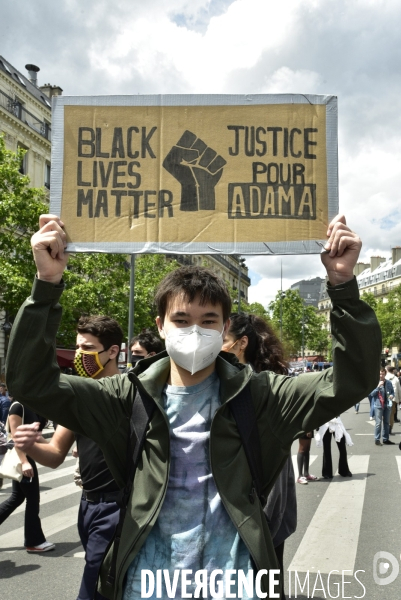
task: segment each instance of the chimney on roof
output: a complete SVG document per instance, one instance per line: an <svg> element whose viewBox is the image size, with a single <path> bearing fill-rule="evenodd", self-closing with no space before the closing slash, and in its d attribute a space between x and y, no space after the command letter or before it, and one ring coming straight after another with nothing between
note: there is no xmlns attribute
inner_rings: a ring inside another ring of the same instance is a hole
<svg viewBox="0 0 401 600"><path fill-rule="evenodd" d="M360 275L362 272L370 267L370 264L366 263L358 262L355 266L353 270L353 272L356 277Z"/></svg>
<svg viewBox="0 0 401 600"><path fill-rule="evenodd" d="M395 246L397 247L392 248L392 263L393 265L401 259L401 247L399 246Z"/></svg>
<svg viewBox="0 0 401 600"><path fill-rule="evenodd" d="M32 64L26 64L25 67L27 69L31 83L36 86L37 86L37 74L40 70L41 69L37 66Z"/></svg>
<svg viewBox="0 0 401 600"><path fill-rule="evenodd" d="M378 256L371 256L370 262L371 272L372 272L379 267L381 263L385 262L386 259L382 257Z"/></svg>
<svg viewBox="0 0 401 600"><path fill-rule="evenodd" d="M58 86L57 86L49 83L44 85L39 88L48 98L52 98L54 96L58 96L62 95L63 89Z"/></svg>

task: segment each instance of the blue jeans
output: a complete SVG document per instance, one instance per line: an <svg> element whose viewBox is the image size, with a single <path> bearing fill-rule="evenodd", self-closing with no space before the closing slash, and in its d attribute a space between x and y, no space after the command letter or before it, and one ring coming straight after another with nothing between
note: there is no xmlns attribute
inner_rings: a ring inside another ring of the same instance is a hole
<svg viewBox="0 0 401 600"><path fill-rule="evenodd" d="M105 597L98 592L95 593L98 576L105 552L114 535L119 518L119 506L114 502L107 503L103 502L97 503L91 503L82 498L80 505L78 517L78 529L80 537L85 553L85 567L77 600L91 600L95 598L98 600L106 600Z"/></svg>
<svg viewBox="0 0 401 600"><path fill-rule="evenodd" d="M370 398L370 417L375 417L375 400L372 398Z"/></svg>
<svg viewBox="0 0 401 600"><path fill-rule="evenodd" d="M375 429L375 440L380 442L382 423L383 420L383 441L388 441L389 437L389 425L390 419L391 409L386 403L383 409L381 404L379 408L376 403L375 410L375 416L376 420Z"/></svg>

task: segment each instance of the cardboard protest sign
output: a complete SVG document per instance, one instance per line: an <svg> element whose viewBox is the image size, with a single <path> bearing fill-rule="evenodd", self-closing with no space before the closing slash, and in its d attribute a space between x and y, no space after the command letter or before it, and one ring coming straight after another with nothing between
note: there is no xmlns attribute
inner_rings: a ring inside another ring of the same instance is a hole
<svg viewBox="0 0 401 600"><path fill-rule="evenodd" d="M61 216L66 225L70 251L194 253L318 253L326 235L327 225L338 209L337 154L337 100L332 96L276 95L250 96L161 96L57 97L53 100L51 210Z"/></svg>

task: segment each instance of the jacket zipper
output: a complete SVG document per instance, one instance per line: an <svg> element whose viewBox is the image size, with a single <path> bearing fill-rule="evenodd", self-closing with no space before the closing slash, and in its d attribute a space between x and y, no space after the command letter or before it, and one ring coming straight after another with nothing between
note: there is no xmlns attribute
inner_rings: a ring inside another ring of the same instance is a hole
<svg viewBox="0 0 401 600"><path fill-rule="evenodd" d="M214 416L211 423L210 430L209 451L210 459L210 463L212 471L213 479L215 483L218 492L223 505L226 511L229 516L231 521L234 525L241 539L247 548L250 556L258 571L259 567L246 541L242 537L240 532L226 505L223 497L221 493L216 479L213 472L212 459L212 438L211 434L213 423L215 419L218 412L231 401L229 399L225 404L219 407ZM254 496L254 501L259 500L256 493L256 491L253 486L250 495ZM250 381L248 379L245 385Z"/></svg>
<svg viewBox="0 0 401 600"><path fill-rule="evenodd" d="M166 493L168 483L169 479L170 465L170 440L169 443L168 465L167 476L164 485L163 492L157 505L146 522L136 538L134 540L129 549L125 554L120 564L119 570L116 574L116 579L117 585L115 589L114 595L114 599L116 599L116 593L119 586L121 572L124 565L130 553L146 528L155 515L159 510L160 505L163 503ZM160 409L160 405L152 399L158 409ZM142 386L140 386L144 393L149 396ZM161 411L162 414L168 424L167 420L163 412ZM133 488L131 499L132 499L134 493L135 493ZM131 506L131 503L128 505Z"/></svg>

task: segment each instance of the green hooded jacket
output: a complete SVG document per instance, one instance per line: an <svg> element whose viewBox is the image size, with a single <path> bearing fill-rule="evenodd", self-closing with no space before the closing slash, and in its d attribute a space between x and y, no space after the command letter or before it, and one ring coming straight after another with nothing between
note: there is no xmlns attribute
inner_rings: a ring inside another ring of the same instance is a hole
<svg viewBox="0 0 401 600"><path fill-rule="evenodd" d="M255 374L249 366L240 370L219 355L216 361L216 368L220 381L220 406L213 418L210 434L210 460L214 479L223 504L247 547L258 570L277 568L276 558L267 523L259 499L251 494L252 478L234 419L227 405L249 381L261 440L265 486L263 492L267 496L290 452L292 442L304 433L312 430L343 412L366 396L376 386L382 346L380 329L373 310L360 300L356 280L327 289L332 300L331 326L333 337L333 367L317 374L304 374L294 378L266 372ZM101 571L99 591L108 598L118 600L122 598L125 575L130 564L143 544L156 521L165 496L169 477L169 424L162 403L162 391L169 376L170 364L168 355L158 355L140 362L133 373L95 380L62 375L56 362L55 339L61 315L59 299L64 286L36 280L31 295L19 312L13 327L7 357L7 384L14 397L40 414L92 439L101 447L112 474L119 486L124 487L127 469L126 454L130 415L137 385L141 387L152 397L156 404L135 478L129 508L126 515L117 561L117 575L114 589L107 585L106 576L111 554L107 554ZM268 593L268 579L266 575L262 579L262 589Z"/></svg>

